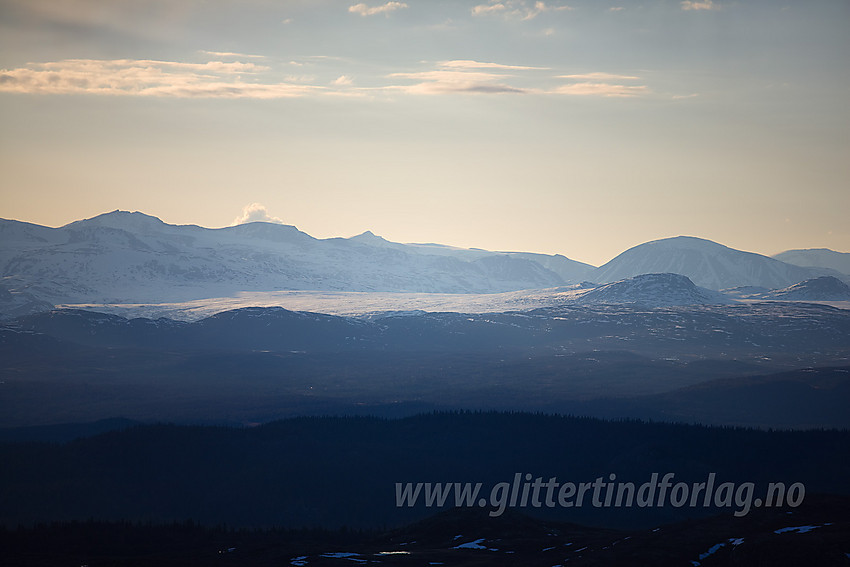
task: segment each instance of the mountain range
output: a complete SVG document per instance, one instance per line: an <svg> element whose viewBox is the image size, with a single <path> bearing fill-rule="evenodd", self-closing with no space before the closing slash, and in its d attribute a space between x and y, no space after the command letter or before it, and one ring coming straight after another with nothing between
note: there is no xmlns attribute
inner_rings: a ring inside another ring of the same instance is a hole
<svg viewBox="0 0 850 567"><path fill-rule="evenodd" d="M644 243L622 253L590 274L590 279L599 282L610 282L648 273L673 273L687 276L695 285L715 290L745 286L758 286L770 289L781 288L809 279L825 275L842 275L829 268L811 266L803 267L758 254L733 249L711 241L687 236L681 236Z"/></svg>
<svg viewBox="0 0 850 567"><path fill-rule="evenodd" d="M850 253L838 252L822 248L820 249L806 249L790 250L773 256L773 258L787 263L799 266L808 267L827 267L846 274L850 274Z"/></svg>
<svg viewBox="0 0 850 567"><path fill-rule="evenodd" d="M774 290L826 275L849 282L850 276L835 269L846 269L846 255L826 250L790 251L773 258L730 248L704 239L682 236L649 242L629 249L599 268L558 255L464 249L436 244L401 244L388 241L369 232L350 238L316 239L293 226L256 222L212 230L192 225L171 225L139 212L115 211L54 228L0 218L0 312L7 317L49 309L58 304L164 303L232 296L237 293L294 290L362 292L485 294L534 289L551 289L587 282L608 284L647 274L666 273L689 277L689 284L711 291L748 286ZM622 296L623 286L595 290L586 297L587 301ZM727 301L722 296L699 291L696 303Z"/></svg>

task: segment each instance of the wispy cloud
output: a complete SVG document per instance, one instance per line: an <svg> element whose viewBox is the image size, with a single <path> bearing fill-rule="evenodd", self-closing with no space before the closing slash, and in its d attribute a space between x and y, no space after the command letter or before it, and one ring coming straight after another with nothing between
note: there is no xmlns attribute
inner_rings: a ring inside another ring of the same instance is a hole
<svg viewBox="0 0 850 567"><path fill-rule="evenodd" d="M506 5L502 3L492 3L487 5L477 5L472 8L472 14L478 16L484 15L499 14L504 13L509 9Z"/></svg>
<svg viewBox="0 0 850 567"><path fill-rule="evenodd" d="M393 73L388 78L412 79L419 82L412 85L395 85L388 88L416 94L522 94L531 92L529 89L509 84L507 81L519 72L541 70L545 68L466 60L450 60L436 63L436 69L415 72Z"/></svg>
<svg viewBox="0 0 850 567"><path fill-rule="evenodd" d="M495 15L502 16L509 19L530 20L545 12L572 10L571 6L561 4L559 5L551 5L541 1L530 2L525 0L491 0L486 4L482 4L474 6L471 11L474 16L491 16Z"/></svg>
<svg viewBox="0 0 850 567"><path fill-rule="evenodd" d="M562 78L578 80L605 81L616 80L639 80L638 76L621 75L602 72L592 72L594 73L562 75L558 78Z"/></svg>
<svg viewBox="0 0 850 567"><path fill-rule="evenodd" d="M390 1L385 4L376 6L369 6L364 3L360 3L353 5L348 8L349 12L358 14L362 16L369 16L381 14L387 14L400 9L408 8L408 6L405 2Z"/></svg>
<svg viewBox="0 0 850 567"><path fill-rule="evenodd" d="M632 97L649 94L649 88L644 85L626 85L595 82L579 82L557 87L550 92L554 94L584 96L613 97Z"/></svg>
<svg viewBox="0 0 850 567"><path fill-rule="evenodd" d="M640 81L640 77L632 75L617 74L605 72L590 72L588 73L560 75L558 78L570 80L570 84L560 85L550 92L556 94L582 96L613 97L632 97L650 94L649 86L633 83ZM626 82L631 84L622 84Z"/></svg>
<svg viewBox="0 0 850 567"><path fill-rule="evenodd" d="M71 59L57 62L32 64L22 68L0 70L0 92L66 94L132 95L139 96L231 98L274 98L302 96L316 91L319 87L281 83L267 83L245 80L244 75L252 77L270 68L252 63L213 61L202 63L195 63L149 60L105 60Z"/></svg>
<svg viewBox="0 0 850 567"><path fill-rule="evenodd" d="M443 61L438 64L441 68L460 69L490 69L513 70L542 70L547 68L541 67L521 66L500 64L487 62L480 62L472 60L451 60L449 61Z"/></svg>
<svg viewBox="0 0 850 567"><path fill-rule="evenodd" d="M344 75L340 75L337 79L333 80L331 84L338 86L345 86L352 85L354 81L350 76Z"/></svg>
<svg viewBox="0 0 850 567"><path fill-rule="evenodd" d="M719 10L720 6L716 4L711 0L687 0L680 3L682 10Z"/></svg>
<svg viewBox="0 0 850 567"><path fill-rule="evenodd" d="M260 203L254 202L244 207L240 216L233 220L232 226L253 222L266 222L278 224L284 224L283 220L269 214L266 207Z"/></svg>
<svg viewBox="0 0 850 567"><path fill-rule="evenodd" d="M434 69L414 72L394 73L387 78L416 80L412 85L392 85L384 89L416 94L439 95L444 94L485 94L564 95L595 97L633 97L651 94L648 86L641 84L638 76L597 72L563 75L551 75L545 72L541 77L541 71L549 71L544 67L525 66L467 60L439 61ZM555 86L544 86L554 79L567 79L568 83Z"/></svg>
<svg viewBox="0 0 850 567"><path fill-rule="evenodd" d="M415 84L406 86L402 85L392 86L388 88L414 94L491 94L522 93L526 91L498 81L505 75L484 72L464 71L444 69L406 73L395 73L388 76L392 78L401 78L419 81Z"/></svg>
<svg viewBox="0 0 850 567"><path fill-rule="evenodd" d="M232 52L225 52L213 51L201 50L198 52L215 57L226 58L238 58L261 59L266 57L262 55L247 54Z"/></svg>
<svg viewBox="0 0 850 567"><path fill-rule="evenodd" d="M314 96L370 96L378 92L432 95L458 94L487 95L515 94L528 95L575 95L609 97L632 97L650 93L637 76L599 72L559 75L544 67L460 59L436 62L429 68L393 73L379 77L364 75L365 84L355 85L350 71L357 69L356 64L326 57L312 57L314 61L327 62L329 69L318 69L316 74L292 75L249 61L209 61L200 63L152 60L106 60L74 59L43 63L33 63L21 68L0 70L0 92L30 94L84 94L110 96L135 96L189 98L269 99ZM552 87L553 80L565 83Z"/></svg>

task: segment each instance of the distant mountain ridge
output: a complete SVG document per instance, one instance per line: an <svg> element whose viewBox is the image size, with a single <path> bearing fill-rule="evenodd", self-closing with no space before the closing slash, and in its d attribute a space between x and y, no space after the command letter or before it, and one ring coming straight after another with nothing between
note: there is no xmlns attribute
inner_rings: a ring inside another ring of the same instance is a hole
<svg viewBox="0 0 850 567"><path fill-rule="evenodd" d="M607 283L649 273L673 273L687 276L695 285L713 290L746 286L764 287L770 289L783 288L798 282L823 275L834 275L831 270L797 266L758 254L733 249L708 240L687 236L680 236L644 243L625 251L607 263L591 272L588 279L602 283Z"/></svg>
<svg viewBox="0 0 850 567"><path fill-rule="evenodd" d="M465 249L437 244L403 244L391 242L368 231L354 237L317 239L289 225L259 222L214 229L190 225L172 225L140 212L115 211L55 228L0 218L0 315L7 317L40 311L58 304L118 304L167 303L233 296L241 292L300 291L485 294L552 288L589 281L608 284L647 274L677 274L691 280L695 286L709 290L750 286L778 289L828 274L850 282L850 277L828 268L798 266L757 254L737 250L703 239L683 236L653 241L631 248L599 268L558 255ZM658 304L723 302L722 297L703 295L689 299L657 296ZM587 295L588 301L606 294L611 300L617 294L608 288ZM633 302L622 296L614 302Z"/></svg>
<svg viewBox="0 0 850 567"><path fill-rule="evenodd" d="M803 249L789 250L773 256L773 258L794 265L805 267L818 267L831 269L846 274L850 274L850 253L838 252L823 248L817 249Z"/></svg>
<svg viewBox="0 0 850 567"><path fill-rule="evenodd" d="M232 294L240 291L291 290L397 291L460 293L483 293L559 286L572 269L578 279L593 267L561 257L461 250L425 245L394 244L368 232L352 238L316 239L292 226L267 223L251 223L219 229L170 225L156 218L136 212L116 211L54 229L16 221L0 220L0 263L5 290L24 291L52 303L171 301ZM536 260L551 261L560 273L550 270Z"/></svg>

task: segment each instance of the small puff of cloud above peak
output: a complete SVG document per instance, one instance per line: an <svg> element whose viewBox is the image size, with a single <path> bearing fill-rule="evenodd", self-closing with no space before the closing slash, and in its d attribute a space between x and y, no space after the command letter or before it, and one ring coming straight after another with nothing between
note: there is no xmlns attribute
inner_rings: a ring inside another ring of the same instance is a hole
<svg viewBox="0 0 850 567"><path fill-rule="evenodd" d="M369 6L364 3L360 3L353 5L348 8L348 12L359 14L362 16L370 16L383 13L386 14L395 11L399 9L408 8L406 3L394 1L390 1L385 4L377 6Z"/></svg>
<svg viewBox="0 0 850 567"><path fill-rule="evenodd" d="M253 222L265 222L279 224L285 224L283 220L277 217L272 216L268 213L267 209L263 204L255 202L243 207L242 214L233 221L232 226Z"/></svg>

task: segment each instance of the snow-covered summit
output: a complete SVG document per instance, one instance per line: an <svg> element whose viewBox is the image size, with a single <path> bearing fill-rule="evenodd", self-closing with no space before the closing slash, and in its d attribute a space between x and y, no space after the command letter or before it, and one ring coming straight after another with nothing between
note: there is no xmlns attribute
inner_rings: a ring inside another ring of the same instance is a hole
<svg viewBox="0 0 850 567"><path fill-rule="evenodd" d="M353 242L373 246L382 246L380 247L391 246L394 244L380 236L376 235L371 231L368 230L360 234L346 239L350 242Z"/></svg>
<svg viewBox="0 0 850 567"><path fill-rule="evenodd" d="M585 293L578 300L582 303L591 303L634 304L655 307L678 305L694 305L735 303L732 299L719 292L696 286L688 277L672 273L653 273L641 275L596 287Z"/></svg>
<svg viewBox="0 0 850 567"><path fill-rule="evenodd" d="M850 286L833 276L823 276L818 278L807 280L782 289L774 290L764 295L765 299L785 300L832 301L850 301Z"/></svg>
<svg viewBox="0 0 850 567"><path fill-rule="evenodd" d="M672 273L686 276L696 285L714 290L744 286L757 286L772 289L784 287L803 280L823 275L823 270L794 266L759 254L733 249L709 240L688 236L680 236L644 243L627 250L591 273L589 279L603 283L613 282L643 274L658 273Z"/></svg>
<svg viewBox="0 0 850 567"><path fill-rule="evenodd" d="M66 229L75 229L95 227L104 227L128 231L129 232L150 232L162 229L169 226L158 218L136 211L132 212L126 211L116 210L111 212L102 214L91 218L72 222L61 228Z"/></svg>

